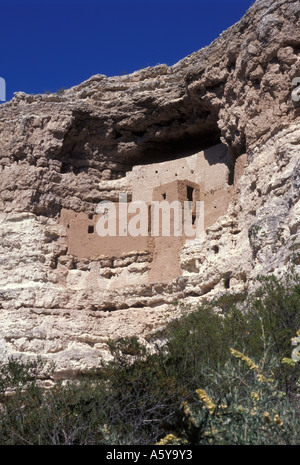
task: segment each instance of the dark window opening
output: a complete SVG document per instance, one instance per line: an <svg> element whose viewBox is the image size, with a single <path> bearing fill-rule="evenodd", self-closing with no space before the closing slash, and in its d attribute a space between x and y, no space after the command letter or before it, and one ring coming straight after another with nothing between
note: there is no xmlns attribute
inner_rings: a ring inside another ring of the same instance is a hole
<svg viewBox="0 0 300 465"><path fill-rule="evenodd" d="M196 215L192 215L192 225L195 225L196 221Z"/></svg>
<svg viewBox="0 0 300 465"><path fill-rule="evenodd" d="M232 186L233 184L234 186L235 167L235 160L229 168L228 179L228 185Z"/></svg>
<svg viewBox="0 0 300 465"><path fill-rule="evenodd" d="M225 289L229 289L230 287L230 277L226 277L224 280L224 285Z"/></svg>
<svg viewBox="0 0 300 465"><path fill-rule="evenodd" d="M193 200L194 192L194 188L193 188L189 186L187 186L187 200L190 202L194 201Z"/></svg>
<svg viewBox="0 0 300 465"><path fill-rule="evenodd" d="M167 197L165 192L164 194L163 192L162 196L163 200L166 200L166 196Z"/></svg>
<svg viewBox="0 0 300 465"><path fill-rule="evenodd" d="M88 226L88 234L90 234L94 233L94 226Z"/></svg>
<svg viewBox="0 0 300 465"><path fill-rule="evenodd" d="M93 218L93 214L89 214L88 216L91 221Z"/></svg>

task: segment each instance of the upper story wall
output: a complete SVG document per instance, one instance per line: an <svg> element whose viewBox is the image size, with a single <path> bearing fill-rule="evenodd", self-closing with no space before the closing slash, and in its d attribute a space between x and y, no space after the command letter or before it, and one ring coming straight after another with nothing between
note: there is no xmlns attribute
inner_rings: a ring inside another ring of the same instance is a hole
<svg viewBox="0 0 300 465"><path fill-rule="evenodd" d="M187 180L199 185L203 184L204 193L210 191L215 191L223 187L228 184L229 170L227 165L229 156L226 148L222 143L186 157L169 161L147 165L143 165L135 166L131 172L126 174L132 185L132 200L142 200L149 203L152 199L153 191L156 187L179 180Z"/></svg>

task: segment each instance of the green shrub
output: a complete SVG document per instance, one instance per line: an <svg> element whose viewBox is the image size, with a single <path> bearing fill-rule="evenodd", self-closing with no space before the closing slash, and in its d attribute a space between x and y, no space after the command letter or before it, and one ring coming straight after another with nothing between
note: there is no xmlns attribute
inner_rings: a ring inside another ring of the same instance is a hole
<svg viewBox="0 0 300 465"><path fill-rule="evenodd" d="M11 360L0 366L0 444L67 444L71 445L94 444L153 444L159 441L168 443L211 444L299 444L299 382L300 364L291 360L292 349L291 340L300 328L300 288L298 275L288 274L280 280L273 277L260 278L260 288L252 295L226 295L209 303L203 303L193 312L183 309L182 316L171 322L152 339L157 351L150 352L135 338L125 338L108 342L114 360L100 363L98 369L84 373L72 382L58 382L51 388L44 390L38 381L51 375L51 368L40 360L26 362Z"/></svg>
<svg viewBox="0 0 300 465"><path fill-rule="evenodd" d="M294 274L288 274L280 280L273 276L260 278L260 286L254 294L248 296L244 295L226 295L210 303L201 304L196 311L188 313L181 318L170 323L160 335L168 340L165 348L169 356L167 363L170 371L185 383L196 389L196 383L202 383L201 369L204 365L213 368L222 367L228 360L231 348L236 348L257 359L263 358L267 345L279 362L285 357L290 357L292 350L291 341L300 327L300 292L299 277ZM286 392L293 392L300 373L299 365L292 369L288 367L281 367L275 375Z"/></svg>
<svg viewBox="0 0 300 465"><path fill-rule="evenodd" d="M158 444L187 444L198 445L202 444L229 445L279 445L300 444L300 423L296 405L292 404L286 393L280 390L273 376L278 361L269 360L267 366L265 358L259 366L248 357L236 350L232 350L232 357L221 370L215 371L204 370L209 388L196 390L198 401L191 406L187 402L183 402L173 429L169 430L168 434L161 439Z"/></svg>

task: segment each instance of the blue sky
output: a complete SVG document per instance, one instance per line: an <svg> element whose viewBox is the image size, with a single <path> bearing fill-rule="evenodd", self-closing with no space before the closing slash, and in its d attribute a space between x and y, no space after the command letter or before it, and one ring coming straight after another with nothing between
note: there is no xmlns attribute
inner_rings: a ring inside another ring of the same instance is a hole
<svg viewBox="0 0 300 465"><path fill-rule="evenodd" d="M55 91L63 87L67 88L80 83L95 74L104 74L108 76L119 75L132 72L143 67L164 63L171 65L193 52L209 44L223 31L235 23L242 17L253 2L253 0L16 0L0 0L0 76L6 80L7 92L7 100L12 98L13 92L40 93L47 91Z"/></svg>

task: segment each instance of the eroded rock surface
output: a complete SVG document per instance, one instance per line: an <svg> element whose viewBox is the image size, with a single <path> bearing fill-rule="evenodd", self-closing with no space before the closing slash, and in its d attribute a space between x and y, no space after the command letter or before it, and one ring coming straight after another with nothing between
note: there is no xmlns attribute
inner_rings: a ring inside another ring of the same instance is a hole
<svg viewBox="0 0 300 465"><path fill-rule="evenodd" d="M110 77L97 75L61 94L27 95L19 91L11 101L0 106L0 233L1 237L0 304L0 348L2 358L11 354L42 355L56 361L59 373L68 373L97 364L98 357L106 353L107 338L136 334L145 339L174 313L171 304L178 299L192 304L228 289L235 293L251 287L255 277L261 273L282 272L289 264L300 246L300 159L300 103L292 99L293 79L300 76L300 6L297 0L258 0L239 22L226 31L209 46L196 52L170 67L164 65L143 69L127 76ZM136 249L112 258L109 253L91 257L82 257L70 252L67 227L61 219L64 211L93 216L97 204L103 200L117 201L119 193L127 193L130 199L134 190L129 173L137 166L170 161L194 154L220 143L227 147L227 182L224 186L226 205L207 227L204 243L188 243L180 249L178 261L182 274L169 282L149 282L147 275L151 262L149 251Z"/></svg>

